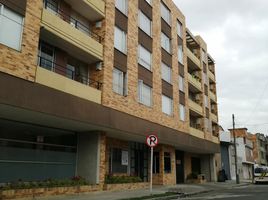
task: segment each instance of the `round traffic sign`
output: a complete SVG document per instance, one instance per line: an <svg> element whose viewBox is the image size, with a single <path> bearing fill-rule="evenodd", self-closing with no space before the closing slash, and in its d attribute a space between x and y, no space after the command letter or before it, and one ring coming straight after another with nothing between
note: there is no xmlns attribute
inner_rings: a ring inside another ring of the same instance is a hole
<svg viewBox="0 0 268 200"><path fill-rule="evenodd" d="M156 135L150 134L152 135L148 135L146 138L146 144L151 147L154 147L158 144L159 140L158 142L158 137Z"/></svg>

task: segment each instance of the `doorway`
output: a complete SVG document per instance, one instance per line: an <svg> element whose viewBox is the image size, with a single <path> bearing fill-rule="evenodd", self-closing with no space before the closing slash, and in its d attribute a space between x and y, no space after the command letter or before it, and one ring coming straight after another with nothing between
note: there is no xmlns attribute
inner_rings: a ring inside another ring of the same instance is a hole
<svg viewBox="0 0 268 200"><path fill-rule="evenodd" d="M176 151L176 182L177 184L182 183L184 183L184 152L177 150Z"/></svg>

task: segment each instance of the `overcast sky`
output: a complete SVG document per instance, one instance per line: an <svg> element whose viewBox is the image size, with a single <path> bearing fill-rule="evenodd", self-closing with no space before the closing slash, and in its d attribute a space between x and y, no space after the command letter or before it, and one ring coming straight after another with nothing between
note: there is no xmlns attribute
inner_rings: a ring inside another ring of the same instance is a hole
<svg viewBox="0 0 268 200"><path fill-rule="evenodd" d="M219 121L224 129L231 128L232 123L231 118L234 112L237 125L248 128L252 133L259 132L268 134L268 10L268 0L174 0L178 7L185 14L187 27L196 35L200 34L207 43L209 52L216 62L216 76L218 96L219 116Z"/></svg>

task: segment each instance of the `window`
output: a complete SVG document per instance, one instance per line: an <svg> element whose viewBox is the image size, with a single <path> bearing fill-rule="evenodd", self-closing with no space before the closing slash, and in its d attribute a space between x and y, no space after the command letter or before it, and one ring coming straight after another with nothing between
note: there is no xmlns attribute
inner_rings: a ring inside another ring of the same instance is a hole
<svg viewBox="0 0 268 200"><path fill-rule="evenodd" d="M202 61L205 62L206 62L207 58L207 56L205 50L202 49Z"/></svg>
<svg viewBox="0 0 268 200"><path fill-rule="evenodd" d="M128 11L128 0L116 0L115 3L115 7L119 10L124 14L127 15Z"/></svg>
<svg viewBox="0 0 268 200"><path fill-rule="evenodd" d="M169 83L171 83L172 79L172 69L168 66L162 62L162 79Z"/></svg>
<svg viewBox="0 0 268 200"><path fill-rule="evenodd" d="M161 4L161 16L170 26L171 22L170 11L163 3L162 1Z"/></svg>
<svg viewBox="0 0 268 200"><path fill-rule="evenodd" d="M39 49L39 66L49 70L54 70L54 56L55 58L54 51L54 47L47 44L43 42L40 42Z"/></svg>
<svg viewBox="0 0 268 200"><path fill-rule="evenodd" d="M161 44L162 48L163 48L169 53L171 53L171 42L169 37L162 32L161 35Z"/></svg>
<svg viewBox="0 0 268 200"><path fill-rule="evenodd" d="M168 115L172 115L173 109L173 100L170 98L164 95L162 95L162 112Z"/></svg>
<svg viewBox="0 0 268 200"><path fill-rule="evenodd" d="M182 38L183 36L182 35L183 31L182 30L182 26L181 22L177 21L177 32L178 36Z"/></svg>
<svg viewBox="0 0 268 200"><path fill-rule="evenodd" d="M152 89L151 87L144 84L142 80L139 80L138 91L139 102L147 106L152 106Z"/></svg>
<svg viewBox="0 0 268 200"><path fill-rule="evenodd" d="M127 173L127 167L129 166L125 165L122 165L122 149L116 148L111 148L110 151L110 172L113 173Z"/></svg>
<svg viewBox="0 0 268 200"><path fill-rule="evenodd" d="M14 12L8 8L1 4L0 5L0 28L1 26L0 33L0 43L17 50L20 51L22 38L23 26L24 18L20 15Z"/></svg>
<svg viewBox="0 0 268 200"><path fill-rule="evenodd" d="M179 113L180 119L181 121L185 121L186 120L185 117L186 117L185 112L185 106L181 104L179 104Z"/></svg>
<svg viewBox="0 0 268 200"><path fill-rule="evenodd" d="M58 7L58 2L54 0L48 0L44 1L45 3L45 8L54 14L57 14L58 13L58 9L59 5Z"/></svg>
<svg viewBox="0 0 268 200"><path fill-rule="evenodd" d="M179 76L179 90L183 92L184 92L184 78L181 76Z"/></svg>
<svg viewBox="0 0 268 200"><path fill-rule="evenodd" d="M118 94L122 95L126 95L127 93L127 78L126 73L123 72L115 68L114 67L113 74L113 91L117 93Z"/></svg>
<svg viewBox="0 0 268 200"><path fill-rule="evenodd" d="M127 51L126 45L127 41L126 37L126 33L122 30L117 27L115 27L114 40L114 47L123 53L126 53Z"/></svg>
<svg viewBox="0 0 268 200"><path fill-rule="evenodd" d="M159 152L153 152L153 173L155 174L161 172L159 171L160 167Z"/></svg>
<svg viewBox="0 0 268 200"><path fill-rule="evenodd" d="M139 10L139 26L141 29L142 30L148 35L151 36L151 21L144 13Z"/></svg>
<svg viewBox="0 0 268 200"><path fill-rule="evenodd" d="M182 65L183 63L183 49L182 45L179 45L178 48L178 60Z"/></svg>
<svg viewBox="0 0 268 200"><path fill-rule="evenodd" d="M66 74L66 78L67 77L74 80L75 76L75 67L69 64L67 64Z"/></svg>
<svg viewBox="0 0 268 200"><path fill-rule="evenodd" d="M204 101L205 107L209 108L208 107L208 96L205 95L204 97Z"/></svg>
<svg viewBox="0 0 268 200"><path fill-rule="evenodd" d="M171 156L169 152L164 152L164 172L167 173L171 173Z"/></svg>
<svg viewBox="0 0 268 200"><path fill-rule="evenodd" d="M151 57L152 57L150 52L146 49L143 46L139 45L138 50L138 56L139 54L138 63L140 64L144 67L149 70L151 70Z"/></svg>
<svg viewBox="0 0 268 200"><path fill-rule="evenodd" d="M147 3L151 5L152 1L153 0L145 0Z"/></svg>

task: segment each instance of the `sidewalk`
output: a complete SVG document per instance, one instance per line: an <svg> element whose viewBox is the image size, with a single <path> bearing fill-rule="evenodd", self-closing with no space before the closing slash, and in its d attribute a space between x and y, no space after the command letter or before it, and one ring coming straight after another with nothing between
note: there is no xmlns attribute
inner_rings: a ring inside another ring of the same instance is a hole
<svg viewBox="0 0 268 200"><path fill-rule="evenodd" d="M236 187L248 185L251 183L247 182L244 182L237 185L234 181L228 181L224 182L209 183L199 184L181 184L173 186L154 186L153 189L153 194L160 194L168 192L175 192L185 196L191 195L208 192L217 190L226 189L230 189ZM149 189L141 189L137 190L115 191L114 192L110 191L95 192L86 194L69 195L44 197L36 198L36 200L117 200L129 198L139 197L146 196L150 195Z"/></svg>

